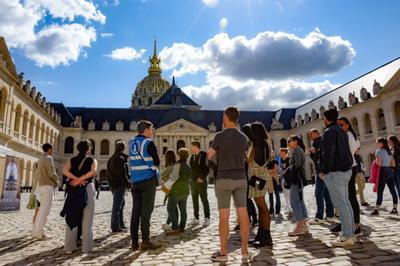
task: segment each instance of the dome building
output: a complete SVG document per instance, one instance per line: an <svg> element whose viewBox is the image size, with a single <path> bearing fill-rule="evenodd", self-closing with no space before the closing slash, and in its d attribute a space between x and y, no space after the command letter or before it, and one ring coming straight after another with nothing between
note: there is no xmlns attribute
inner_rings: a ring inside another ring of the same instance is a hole
<svg viewBox="0 0 400 266"><path fill-rule="evenodd" d="M165 78L161 76L162 71L160 65L161 60L157 55L156 41L154 41L154 47L153 56L149 58L150 66L148 70L148 75L137 84L135 91L132 95L131 108L145 108L150 106L154 103L170 88L170 84Z"/></svg>

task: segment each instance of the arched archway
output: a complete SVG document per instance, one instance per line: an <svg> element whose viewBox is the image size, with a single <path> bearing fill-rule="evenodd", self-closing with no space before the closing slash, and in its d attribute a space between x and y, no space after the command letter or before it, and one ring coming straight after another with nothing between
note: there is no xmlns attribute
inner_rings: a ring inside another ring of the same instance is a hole
<svg viewBox="0 0 400 266"><path fill-rule="evenodd" d="M5 115L6 111L6 107L8 95L8 92L6 88L4 86L0 91L0 121L5 121L6 119Z"/></svg>
<svg viewBox="0 0 400 266"><path fill-rule="evenodd" d="M19 134L20 129L20 125L22 109L20 104L19 103L16 107L14 124L14 131L18 132Z"/></svg>
<svg viewBox="0 0 400 266"><path fill-rule="evenodd" d="M354 131L358 137L360 135L359 130L358 120L355 116L352 120L351 118L351 121L350 121Z"/></svg>
<svg viewBox="0 0 400 266"><path fill-rule="evenodd" d="M35 139L36 142L39 142L40 138L40 121L41 120L37 119L36 124Z"/></svg>
<svg viewBox="0 0 400 266"><path fill-rule="evenodd" d="M103 139L101 142L100 151L100 155L109 155L109 148L110 144L108 140L107 139Z"/></svg>
<svg viewBox="0 0 400 266"><path fill-rule="evenodd" d="M93 139L89 139L89 140L91 144L91 154L94 155L95 155L95 141Z"/></svg>
<svg viewBox="0 0 400 266"><path fill-rule="evenodd" d="M99 174L99 178L100 182L105 181L107 181L107 173L106 169L102 169Z"/></svg>
<svg viewBox="0 0 400 266"><path fill-rule="evenodd" d="M35 124L35 116L32 114L30 118L29 132L28 137L33 140L33 136Z"/></svg>
<svg viewBox="0 0 400 266"><path fill-rule="evenodd" d="M45 138L45 125L43 121L41 127L41 132L40 143L43 144L44 144Z"/></svg>
<svg viewBox="0 0 400 266"><path fill-rule="evenodd" d="M179 151L180 148L184 148L185 146L185 141L183 140L178 140L177 143L177 149L175 150Z"/></svg>
<svg viewBox="0 0 400 266"><path fill-rule="evenodd" d="M386 130L386 124L384 112L382 108L379 108L377 112L377 116L378 130L383 131L381 130Z"/></svg>
<svg viewBox="0 0 400 266"><path fill-rule="evenodd" d="M28 123L29 115L28 110L25 110L23 114L23 115L22 132L21 132L23 136L27 136L28 130Z"/></svg>
<svg viewBox="0 0 400 266"><path fill-rule="evenodd" d="M396 101L394 105L394 109L395 123L396 126L400 126L400 101Z"/></svg>
<svg viewBox="0 0 400 266"><path fill-rule="evenodd" d="M66 138L64 144L64 153L67 154L72 154L74 149L74 138L70 136Z"/></svg>
<svg viewBox="0 0 400 266"><path fill-rule="evenodd" d="M45 132L45 142L43 143L49 143L50 141L49 137L50 135L49 128L47 125Z"/></svg>
<svg viewBox="0 0 400 266"><path fill-rule="evenodd" d="M372 134L372 127L370 115L368 113L364 115L364 121L365 133L368 134Z"/></svg>

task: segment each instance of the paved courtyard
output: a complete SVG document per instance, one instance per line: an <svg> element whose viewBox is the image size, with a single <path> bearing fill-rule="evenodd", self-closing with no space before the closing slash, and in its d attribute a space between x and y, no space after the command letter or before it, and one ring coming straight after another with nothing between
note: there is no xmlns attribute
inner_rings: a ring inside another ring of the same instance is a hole
<svg viewBox="0 0 400 266"><path fill-rule="evenodd" d="M111 234L110 221L112 198L110 192L102 192L96 204L94 227L95 247L92 252L85 254L77 252L67 256L63 251L63 246L65 222L59 215L63 202L63 192L57 193L51 214L48 223L48 232L54 237L43 241L35 241L30 238L32 211L25 208L29 193L22 194L21 212L7 213L0 213L0 265L21 265L32 264L49 265L53 264L94 265L128 264L139 265L211 265L210 255L218 249L217 213L215 196L211 187L209 193L212 215L212 224L208 227L188 227L187 232L179 236L166 236L160 228L166 219L166 207L162 206L164 196L162 192L157 192L156 207L153 214L151 230L155 240L163 244L162 248L156 251L146 252L132 252L130 248L130 240L129 233L117 234ZM400 265L400 217L387 215L392 206L387 190L383 206L388 209L381 211L380 217L372 217L368 215L372 207L362 209L362 219L364 235L354 247L346 249L330 247L330 242L333 238L329 231L330 224L310 226L310 235L298 238L289 238L286 233L294 226L285 218L274 217L272 224L273 248L251 249L254 255L251 265L369 265L377 264L382 265ZM228 265L241 265L239 235L231 230L230 243L230 259ZM315 214L315 205L313 193L314 187L309 185L306 189L306 199L310 217ZM128 194L125 216L125 220L128 225L132 203ZM375 199L375 194L371 192L372 188L369 184L367 188L367 199L371 204ZM191 200L188 200L190 221L192 218ZM235 215L231 215L231 229L235 224Z"/></svg>

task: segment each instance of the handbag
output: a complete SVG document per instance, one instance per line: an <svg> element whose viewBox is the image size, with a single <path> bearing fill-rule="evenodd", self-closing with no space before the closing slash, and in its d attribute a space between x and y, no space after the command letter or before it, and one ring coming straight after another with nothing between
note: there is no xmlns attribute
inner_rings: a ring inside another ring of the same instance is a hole
<svg viewBox="0 0 400 266"><path fill-rule="evenodd" d="M263 190L263 188L264 188L266 184L266 180L265 180L253 175L250 179L248 183L249 183L249 185L256 188L257 186L257 182L258 184L258 186L259 190Z"/></svg>
<svg viewBox="0 0 400 266"><path fill-rule="evenodd" d="M176 181L177 181L179 177L179 173L180 169L179 165L175 165L170 175L170 178L168 179L162 184L161 189L162 191L168 195L171 191L172 187ZM177 178L172 178L176 176L177 174Z"/></svg>

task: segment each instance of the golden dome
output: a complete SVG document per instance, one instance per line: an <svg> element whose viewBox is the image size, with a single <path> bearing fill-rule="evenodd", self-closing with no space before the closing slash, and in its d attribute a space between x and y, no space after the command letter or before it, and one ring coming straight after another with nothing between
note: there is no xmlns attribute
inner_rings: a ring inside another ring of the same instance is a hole
<svg viewBox="0 0 400 266"><path fill-rule="evenodd" d="M154 41L154 47L153 56L149 58L150 66L148 70L148 75L142 80L137 84L134 94L132 96L131 104L131 108L136 108L145 106L149 106L159 99L168 89L170 86L169 82L163 77L161 75L162 69L161 71L160 64L161 60L157 55L156 41Z"/></svg>

